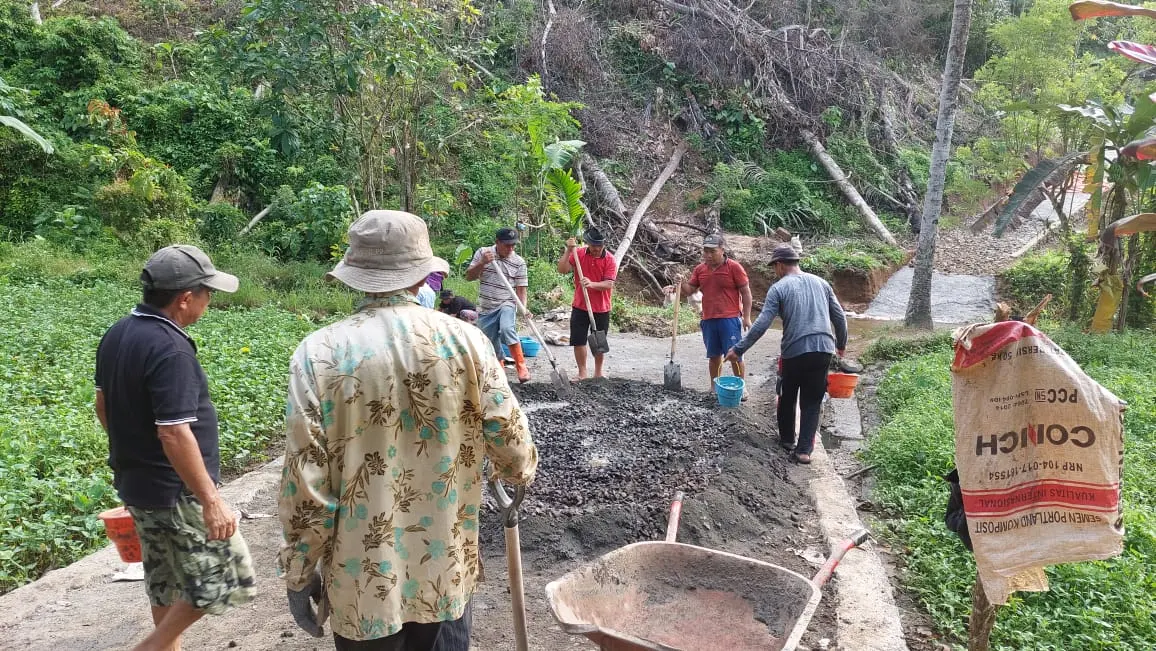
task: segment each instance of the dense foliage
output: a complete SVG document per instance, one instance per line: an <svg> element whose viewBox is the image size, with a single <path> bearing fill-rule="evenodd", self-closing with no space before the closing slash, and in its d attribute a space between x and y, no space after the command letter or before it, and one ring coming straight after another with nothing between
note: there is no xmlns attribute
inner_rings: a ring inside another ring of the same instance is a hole
<svg viewBox="0 0 1156 651"><path fill-rule="evenodd" d="M0 531L0 591L5 591L108 542L95 514L117 503L107 463L107 443L92 410L95 347L104 331L140 299L115 266L73 265L66 259L53 259L43 251L18 253L8 245L0 255L0 313L0 354L6 371L0 379L0 518L7 524ZM272 306L246 310L211 310L189 332L197 340L221 423L222 464L233 471L265 456L266 451L279 435L286 387L287 359L300 338L318 326L313 320Z"/></svg>

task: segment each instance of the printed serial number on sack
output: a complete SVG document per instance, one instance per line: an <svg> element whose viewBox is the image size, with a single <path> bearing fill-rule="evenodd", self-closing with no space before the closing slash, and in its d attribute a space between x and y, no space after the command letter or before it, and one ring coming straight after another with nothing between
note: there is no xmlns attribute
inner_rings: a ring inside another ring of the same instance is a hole
<svg viewBox="0 0 1156 651"><path fill-rule="evenodd" d="M1025 463L1008 469L988 472L989 481L1005 481L1016 477L1022 473L1037 472L1041 470L1050 470L1080 473L1084 472L1084 464L1078 462L1045 460Z"/></svg>

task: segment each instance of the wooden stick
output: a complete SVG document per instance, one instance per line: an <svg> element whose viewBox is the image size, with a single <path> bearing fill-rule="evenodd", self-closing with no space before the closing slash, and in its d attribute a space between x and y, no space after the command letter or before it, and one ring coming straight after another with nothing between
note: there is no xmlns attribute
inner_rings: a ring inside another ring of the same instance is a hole
<svg viewBox="0 0 1156 651"><path fill-rule="evenodd" d="M978 573L972 591L973 602L969 622L968 651L989 651L990 645L990 635L995 623L999 606L991 604L987 598Z"/></svg>
<svg viewBox="0 0 1156 651"><path fill-rule="evenodd" d="M643 215L657 196L678 165L687 148L686 143L680 143L672 155L667 165L651 187L647 195L634 211L623 238L620 243L615 255L619 265L621 266L637 231L639 223Z"/></svg>

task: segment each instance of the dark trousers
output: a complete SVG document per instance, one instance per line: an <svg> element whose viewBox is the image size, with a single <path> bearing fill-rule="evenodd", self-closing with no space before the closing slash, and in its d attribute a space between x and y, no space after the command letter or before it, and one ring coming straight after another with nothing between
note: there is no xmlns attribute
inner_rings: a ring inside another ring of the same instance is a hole
<svg viewBox="0 0 1156 651"><path fill-rule="evenodd" d="M782 441L789 443L795 439L795 410L797 401L800 413L799 433L795 448L797 454L811 454L814 446L814 438L818 430L822 400L827 388L827 374L833 355L826 353L814 352L782 360L781 376L782 392L777 411L779 434Z"/></svg>
<svg viewBox="0 0 1156 651"><path fill-rule="evenodd" d="M452 621L429 623L405 623L400 631L387 637L362 641L349 640L334 633L336 651L469 651L472 619L472 603L467 605L462 617Z"/></svg>

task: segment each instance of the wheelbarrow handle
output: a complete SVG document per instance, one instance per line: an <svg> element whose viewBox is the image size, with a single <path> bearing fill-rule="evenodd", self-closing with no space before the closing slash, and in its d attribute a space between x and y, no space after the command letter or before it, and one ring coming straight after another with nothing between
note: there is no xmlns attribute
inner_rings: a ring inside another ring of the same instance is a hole
<svg viewBox="0 0 1156 651"><path fill-rule="evenodd" d="M867 541L870 533L865 529L856 530L848 539L842 541L812 579L812 583L817 588L822 588L829 580L846 553Z"/></svg>
<svg viewBox="0 0 1156 651"><path fill-rule="evenodd" d="M504 527L511 528L518 525L518 510L525 497L525 486L515 486L512 496L500 480L490 480L489 485L497 503L503 514Z"/></svg>
<svg viewBox="0 0 1156 651"><path fill-rule="evenodd" d="M671 504L665 537L665 542L675 542L676 540L684 497L684 491L677 491Z"/></svg>

